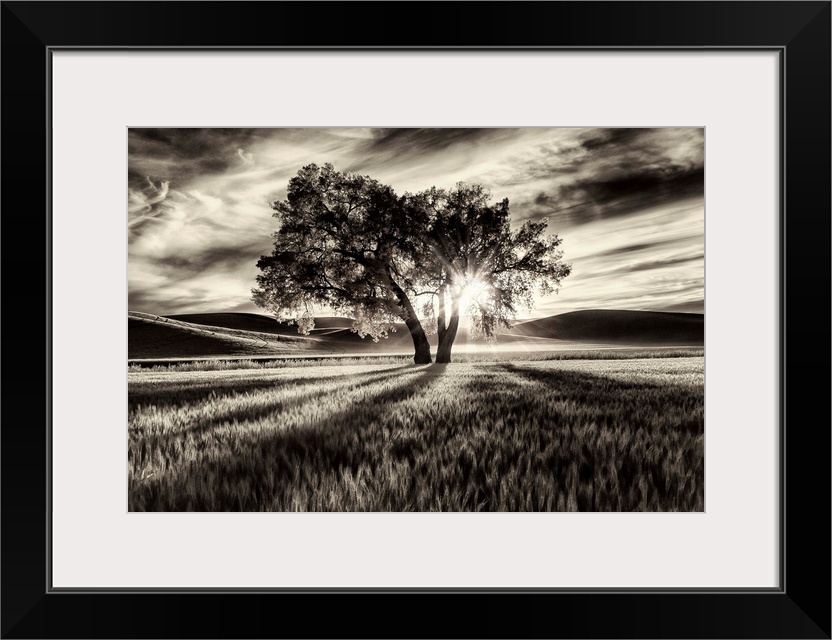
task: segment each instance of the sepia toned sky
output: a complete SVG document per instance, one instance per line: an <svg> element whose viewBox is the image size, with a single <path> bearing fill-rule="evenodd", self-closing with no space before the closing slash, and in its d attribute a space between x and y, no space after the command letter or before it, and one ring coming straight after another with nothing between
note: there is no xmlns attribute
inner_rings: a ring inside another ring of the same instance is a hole
<svg viewBox="0 0 832 640"><path fill-rule="evenodd" d="M655 129L497 128L491 129L130 129L128 136L128 309L157 314L242 311L263 312L249 302L260 256L271 252L271 233L277 229L269 203L285 198L288 181L306 164L331 162L337 170L363 173L393 187L400 194L436 187L449 188L460 180L488 186L495 200L509 198L513 226L529 219L549 218L549 231L563 238L564 259L574 267L558 294L541 298L529 318L583 309L630 309L702 312L704 303L704 129Z"/></svg>

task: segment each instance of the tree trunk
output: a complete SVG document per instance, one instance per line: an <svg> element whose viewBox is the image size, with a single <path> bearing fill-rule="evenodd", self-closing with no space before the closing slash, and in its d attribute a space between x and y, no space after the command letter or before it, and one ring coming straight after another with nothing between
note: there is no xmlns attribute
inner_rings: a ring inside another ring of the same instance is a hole
<svg viewBox="0 0 832 640"><path fill-rule="evenodd" d="M429 342L422 326L418 319L414 317L411 321L409 317L405 322L412 338L414 346L414 360L415 364L430 364L432 361Z"/></svg>
<svg viewBox="0 0 832 640"><path fill-rule="evenodd" d="M406 294L396 282L390 279L390 285L398 300L400 306L403 312L403 319L410 333L414 346L414 360L415 364L430 364L432 360L430 349L430 345L424 330Z"/></svg>
<svg viewBox="0 0 832 640"><path fill-rule="evenodd" d="M454 298L451 299L451 316L445 328L445 307L444 300L440 301L439 332L439 342L436 360L437 363L450 363L452 346L457 334L459 323L459 308L458 301Z"/></svg>

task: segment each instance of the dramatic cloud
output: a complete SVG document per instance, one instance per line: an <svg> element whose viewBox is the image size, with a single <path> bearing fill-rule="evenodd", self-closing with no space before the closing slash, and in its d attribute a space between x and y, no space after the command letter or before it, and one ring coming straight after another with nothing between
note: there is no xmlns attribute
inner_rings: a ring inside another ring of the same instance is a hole
<svg viewBox="0 0 832 640"><path fill-rule="evenodd" d="M671 309L701 312L704 298L704 135L702 129L659 129L496 128L490 129L130 129L128 150L129 309L157 313L257 310L249 302L259 255L269 253L275 225L269 204L285 197L288 181L304 164L332 162L337 169L367 174L392 186L398 193L414 192L434 186L449 188L459 181L483 183L496 199L509 198L514 222L548 217L551 230L564 238L563 248L574 269L558 295L539 300L537 316L584 308Z"/></svg>
<svg viewBox="0 0 832 640"><path fill-rule="evenodd" d="M564 282L560 293L539 301L538 312L542 315L589 308L616 309L668 309L684 305L686 311L702 312L704 301L704 241L703 226L704 210L702 200L687 199L673 204L658 206L629 216L613 217L572 228L564 237L565 256L573 264L573 273Z"/></svg>
<svg viewBox="0 0 832 640"><path fill-rule="evenodd" d="M568 133L553 143L541 145L537 154L519 164L514 174L504 179L505 187L519 187L519 205L525 218L532 218L545 215L558 222L561 227L586 223L605 218L637 212L652 206L685 198L704 197L704 135L702 129L619 129L597 130L566 129Z"/></svg>
<svg viewBox="0 0 832 640"><path fill-rule="evenodd" d="M142 189L134 189L130 188L128 191L128 212L132 214L141 213L148 213L152 211L154 205L163 201L167 195L169 188L169 182L163 182L157 187L149 178L145 178L147 183Z"/></svg>

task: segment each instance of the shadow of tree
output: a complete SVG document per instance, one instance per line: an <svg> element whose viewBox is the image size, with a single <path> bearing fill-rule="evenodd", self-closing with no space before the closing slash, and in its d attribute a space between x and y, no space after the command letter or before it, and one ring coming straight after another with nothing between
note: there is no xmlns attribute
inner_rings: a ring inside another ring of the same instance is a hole
<svg viewBox="0 0 832 640"><path fill-rule="evenodd" d="M130 481L129 510L171 511L350 510L436 510L581 511L701 510L704 498L704 400L702 386L651 379L632 379L542 365L503 363L484 366L469 377L457 377L452 365L409 366L353 377L328 390L306 387L302 396L212 415L203 422L188 426L192 435L204 440L224 425L238 426L203 451L183 450L182 439L189 437L187 429L152 447L170 446L180 455L162 476Z"/></svg>
<svg viewBox="0 0 832 640"><path fill-rule="evenodd" d="M223 379L210 379L195 384L181 380L168 382L164 381L144 382L140 380L128 383L128 411L134 411L143 406L152 405L163 408L199 403L212 399L224 397L235 397L249 393L268 389L314 385L320 384L322 380L360 378L371 374L357 374L348 372L318 377L311 375L304 377L291 378L278 375L272 379L268 379L269 369L259 371L252 380L234 377ZM416 365L410 364L384 370L389 373L411 369Z"/></svg>
<svg viewBox="0 0 832 640"><path fill-rule="evenodd" d="M537 394L553 400L545 405L554 410L541 421L539 436L548 439L548 443L541 441L540 450L551 450L546 462L558 486L575 486L572 505L579 511L610 511L701 510L704 500L704 390L701 385L655 380L628 380L581 371L549 369L503 363L500 369L536 384Z"/></svg>
<svg viewBox="0 0 832 640"><path fill-rule="evenodd" d="M633 381L581 371L546 369L530 366L518 366L512 363L503 363L498 368L541 385L541 393L555 394L565 401L574 403L579 406L600 426L627 425L636 428L652 429L655 421L648 418L665 415L667 407L673 406L675 411L674 429L692 434L702 433L704 426L704 410L703 387L669 381ZM598 403L600 397L606 398L608 402Z"/></svg>
<svg viewBox="0 0 832 640"><path fill-rule="evenodd" d="M390 371L361 382L356 388L369 387L380 382L389 382L390 386L382 391L358 399L352 407L329 413L326 417L287 429L238 436L226 452L207 458L201 457L175 469L174 473L140 482L131 482L130 510L166 511L209 511L235 504L240 511L260 510L269 505L276 488L294 482L301 473L353 470L364 464L372 468L379 462L378 451L362 444L361 435L394 405L419 393L444 374L444 367L407 365L408 371ZM235 487L246 487L246 494L235 494ZM239 419L250 419L243 411Z"/></svg>
<svg viewBox="0 0 832 640"><path fill-rule="evenodd" d="M529 380L546 384L562 381L577 382L582 381L591 385L614 388L623 390L636 389L642 390L649 389L658 389L671 387L676 388L689 388L693 391L697 390L695 386L667 380L627 380L607 375L585 371L578 371L566 369L552 369L537 367L533 365L518 366L513 363L508 362L499 364L500 369L522 376Z"/></svg>
<svg viewBox="0 0 832 640"><path fill-rule="evenodd" d="M135 449L143 448L148 451L158 446L165 447L174 442L183 441L192 436L210 435L212 431L236 422L253 422L326 397L346 389L355 390L401 375L405 369L414 370L415 364L378 373L357 374L350 380L347 375L332 376L322 379L305 381L299 385L284 385L268 387L269 391L283 390L289 387L302 387L302 395L265 401L253 406L249 405L242 407L238 404L230 403L225 411L213 411L209 417L192 419L187 426L180 428L173 427L169 432L145 434L138 428L131 429L131 436L141 440ZM319 385L322 381L329 383L337 379L337 384L321 389L306 391L316 381ZM217 398L233 399L236 394L228 394ZM268 399L269 392L257 398ZM134 451L132 446L127 457Z"/></svg>

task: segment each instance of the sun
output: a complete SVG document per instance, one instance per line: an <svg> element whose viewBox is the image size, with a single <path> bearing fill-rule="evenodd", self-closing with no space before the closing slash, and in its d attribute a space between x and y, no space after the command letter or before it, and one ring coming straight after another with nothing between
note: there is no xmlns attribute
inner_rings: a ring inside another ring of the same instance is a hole
<svg viewBox="0 0 832 640"><path fill-rule="evenodd" d="M472 309L478 304L485 304L489 298L490 294L490 284L475 276L473 277L466 277L461 284L457 285L457 298L459 306L459 312L463 315L472 315Z"/></svg>

